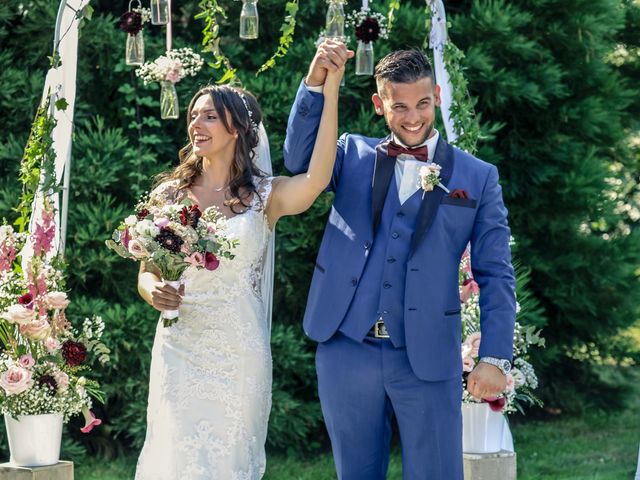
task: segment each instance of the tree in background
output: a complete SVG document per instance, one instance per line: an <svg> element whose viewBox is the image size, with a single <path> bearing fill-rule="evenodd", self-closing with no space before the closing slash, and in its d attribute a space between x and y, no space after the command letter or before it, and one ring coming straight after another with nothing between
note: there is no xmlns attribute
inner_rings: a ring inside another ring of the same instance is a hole
<svg viewBox="0 0 640 480"><path fill-rule="evenodd" d="M480 1L446 1L453 23L450 34L466 54L467 75L486 134L478 156L499 165L520 263L532 270L530 287L545 308L547 349L537 357L550 405L577 406L607 386L616 386L599 360L630 350L615 335L637 317L637 269L640 254L633 211L618 212L637 195L638 147L628 143L640 102L630 79L638 79L637 35L638 5L630 0ZM136 296L136 268L105 249L104 241L117 223L129 212L139 194L150 188L152 176L176 163L178 150L186 141L185 120L159 121L158 84L144 86L124 63L125 34L117 29L118 18L129 2L93 1L94 15L81 31L68 240L69 284L76 315L101 313L107 325L104 340L113 349L111 367L98 379L106 388L109 401L101 414L106 426L89 438L93 450L140 449L144 433L150 347L158 315ZM324 441L319 405L316 398L313 345L305 339L300 325L314 261L331 198L326 194L304 215L284 219L278 224L273 338L274 394L269 437L270 446L295 450L316 447ZM10 217L18 194L17 169L41 92L48 61L57 7L48 0L6 0L0 7L0 112L4 127L0 132L0 215ZM276 173L284 173L281 152L287 117L298 85L313 54L316 35L323 27L326 2L317 0L300 4L294 43L273 68L255 77L255 71L277 49L280 23L285 14L284 1L260 1L261 31L259 41L240 41L237 36L240 2L224 2L228 20L220 19L222 50L232 61L243 84L257 95L265 114ZM375 87L371 77L355 77L351 66L341 96L341 129L384 136L385 124L371 109L369 98ZM394 49L423 45L427 36L425 2L412 0L400 5L389 41L375 43L377 59ZM197 0L184 0L174 7L174 45L200 50L202 23L192 18L199 10ZM200 75L177 83L182 111L198 86L221 77L222 72L205 68ZM153 59L164 52L164 29L149 25L145 27L146 58ZM525 323L543 326L545 322L535 311ZM578 374L574 393L565 376ZM624 56L616 45L626 43L631 54ZM381 1L372 5L383 13L389 6Z"/></svg>

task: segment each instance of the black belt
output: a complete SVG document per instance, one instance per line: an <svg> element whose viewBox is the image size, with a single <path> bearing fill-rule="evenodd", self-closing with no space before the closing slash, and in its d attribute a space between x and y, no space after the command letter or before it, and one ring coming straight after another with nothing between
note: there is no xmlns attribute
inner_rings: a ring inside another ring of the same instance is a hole
<svg viewBox="0 0 640 480"><path fill-rule="evenodd" d="M375 323L372 328L368 331L366 336L374 338L389 339L390 337L384 321L380 317Z"/></svg>

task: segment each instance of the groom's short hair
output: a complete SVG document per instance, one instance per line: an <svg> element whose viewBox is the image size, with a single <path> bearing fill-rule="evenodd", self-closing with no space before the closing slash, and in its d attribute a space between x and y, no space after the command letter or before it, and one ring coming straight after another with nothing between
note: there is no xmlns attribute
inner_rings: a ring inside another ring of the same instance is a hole
<svg viewBox="0 0 640 480"><path fill-rule="evenodd" d="M407 50L401 50L395 51L387 55L379 61L375 69L374 76L379 92L383 83L387 82L400 83L412 83L424 77L430 77L433 83L434 77L432 67L425 53L417 48Z"/></svg>

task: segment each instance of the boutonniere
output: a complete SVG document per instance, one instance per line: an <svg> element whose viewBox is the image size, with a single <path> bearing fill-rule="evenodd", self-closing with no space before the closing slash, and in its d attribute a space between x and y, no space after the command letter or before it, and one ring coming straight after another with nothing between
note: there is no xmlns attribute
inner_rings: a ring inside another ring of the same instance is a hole
<svg viewBox="0 0 640 480"><path fill-rule="evenodd" d="M420 185L423 190L423 199L425 193L434 190L435 187L441 187L448 195L450 192L441 182L440 176L441 166L435 163L430 163L419 168L419 177Z"/></svg>

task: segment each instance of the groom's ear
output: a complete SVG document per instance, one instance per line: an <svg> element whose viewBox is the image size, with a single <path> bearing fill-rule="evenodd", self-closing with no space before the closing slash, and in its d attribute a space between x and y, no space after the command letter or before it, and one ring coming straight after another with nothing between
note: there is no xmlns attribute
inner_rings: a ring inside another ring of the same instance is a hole
<svg viewBox="0 0 640 480"><path fill-rule="evenodd" d="M374 93L372 96L372 102L373 102L376 113L377 114L382 116L384 112L383 107L383 102L378 93Z"/></svg>

